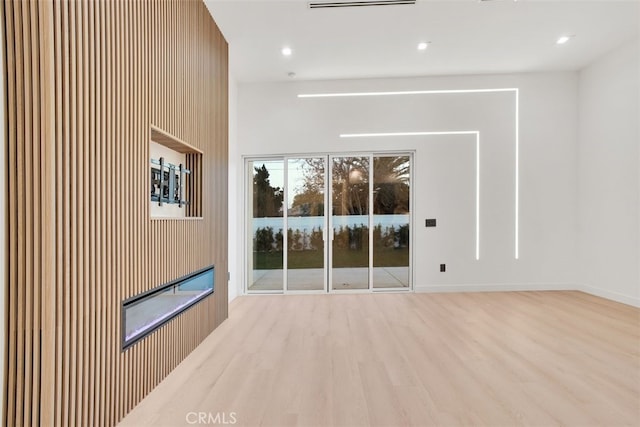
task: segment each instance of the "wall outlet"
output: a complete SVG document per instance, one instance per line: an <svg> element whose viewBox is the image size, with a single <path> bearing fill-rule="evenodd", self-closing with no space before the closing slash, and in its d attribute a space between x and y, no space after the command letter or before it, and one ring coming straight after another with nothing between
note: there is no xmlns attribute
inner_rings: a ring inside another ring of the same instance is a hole
<svg viewBox="0 0 640 427"><path fill-rule="evenodd" d="M440 272L446 272L446 264L440 264Z"/></svg>

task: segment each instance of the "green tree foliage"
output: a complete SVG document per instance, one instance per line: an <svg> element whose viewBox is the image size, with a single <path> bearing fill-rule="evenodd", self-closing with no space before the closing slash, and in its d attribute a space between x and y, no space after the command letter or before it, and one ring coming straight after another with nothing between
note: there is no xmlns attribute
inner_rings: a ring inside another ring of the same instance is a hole
<svg viewBox="0 0 640 427"><path fill-rule="evenodd" d="M271 217L282 217L282 206L284 193L281 187L272 187L269 179L270 173L264 164L260 167L254 167L253 184L253 214L254 218Z"/></svg>
<svg viewBox="0 0 640 427"><path fill-rule="evenodd" d="M287 250L289 251L293 250L293 231L290 227L287 231Z"/></svg>
<svg viewBox="0 0 640 427"><path fill-rule="evenodd" d="M385 250L404 249L409 246L410 230L408 224L400 225L397 229L393 226L383 228L381 224L379 224L374 226L373 233L374 250Z"/></svg>
<svg viewBox="0 0 640 427"><path fill-rule="evenodd" d="M335 230L333 242L334 248L346 249L350 245L348 244L349 236L349 228L341 226Z"/></svg>
<svg viewBox="0 0 640 427"><path fill-rule="evenodd" d="M379 249L383 247L382 235L382 228L381 224L378 224L374 226L373 231L373 235L374 249Z"/></svg>
<svg viewBox="0 0 640 427"><path fill-rule="evenodd" d="M275 234L275 250L281 252L283 251L283 234L282 229L278 229L280 230Z"/></svg>
<svg viewBox="0 0 640 427"><path fill-rule="evenodd" d="M254 245L255 251L260 252L270 252L273 250L274 240L273 227L267 227L263 228L257 228L254 239Z"/></svg>
<svg viewBox="0 0 640 427"><path fill-rule="evenodd" d="M311 249L314 250L319 250L323 249L324 245L322 229L320 228L315 228L315 226L312 230L310 240Z"/></svg>
<svg viewBox="0 0 640 427"><path fill-rule="evenodd" d="M347 227L349 238L349 249L360 251L364 248L368 247L368 227L363 225L359 226L355 226L351 228Z"/></svg>
<svg viewBox="0 0 640 427"><path fill-rule="evenodd" d="M396 233L397 233L397 237L398 245L401 248L407 248L409 245L410 233L409 226L410 225L406 224L405 225L401 225Z"/></svg>
<svg viewBox="0 0 640 427"><path fill-rule="evenodd" d="M303 237L299 229L296 229L293 233L292 238L292 242L291 246L293 250L302 250L303 248L302 237Z"/></svg>

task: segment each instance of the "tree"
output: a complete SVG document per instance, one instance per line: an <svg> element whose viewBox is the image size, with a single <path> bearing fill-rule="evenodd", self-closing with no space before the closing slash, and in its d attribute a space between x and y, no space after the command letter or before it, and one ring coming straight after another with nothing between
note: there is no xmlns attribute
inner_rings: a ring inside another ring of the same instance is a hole
<svg viewBox="0 0 640 427"><path fill-rule="evenodd" d="M320 228L315 228L315 226L312 230L310 240L311 249L314 250L319 250L323 248L324 247L323 234L322 229Z"/></svg>
<svg viewBox="0 0 640 427"><path fill-rule="evenodd" d="M307 158L301 166L304 178L301 187L296 189L296 193L291 203L290 213L297 216L322 216L324 213L324 193L325 171L325 162L323 158Z"/></svg>
<svg viewBox="0 0 640 427"><path fill-rule="evenodd" d="M409 212L409 201L410 195L409 178L410 174L409 167L410 166L409 157L397 156L391 156L387 157L374 157L374 214L405 214Z"/></svg>
<svg viewBox="0 0 640 427"><path fill-rule="evenodd" d="M270 175L264 163L261 167L254 167L253 184L253 218L268 217L278 217L282 216L283 190L279 187L275 187L271 186L269 178Z"/></svg>
<svg viewBox="0 0 640 427"><path fill-rule="evenodd" d="M338 158L333 158L332 169L332 193L333 215L365 215L369 213L369 157L340 157Z"/></svg>
<svg viewBox="0 0 640 427"><path fill-rule="evenodd" d="M282 229L278 229L280 230L275 234L275 250L279 252L281 252L283 249L283 234Z"/></svg>
<svg viewBox="0 0 640 427"><path fill-rule="evenodd" d="M257 228L254 239L254 247L256 252L271 252L273 249L274 238L273 233L273 227L267 227L263 228Z"/></svg>
<svg viewBox="0 0 640 427"><path fill-rule="evenodd" d="M298 251L304 249L303 247L303 243L301 242L302 238L302 234L301 234L299 229L296 229L293 233L292 237L291 248L293 250Z"/></svg>
<svg viewBox="0 0 640 427"><path fill-rule="evenodd" d="M406 225L401 225L398 230L397 232L398 236L398 244L400 248L407 248L409 245L410 233L409 226L408 224Z"/></svg>
<svg viewBox="0 0 640 427"><path fill-rule="evenodd" d="M410 158L406 156L376 156L373 160L373 177L370 177L370 157L355 157L334 157L331 164L332 188L332 206L334 215L364 215L369 213L369 180L374 179L374 187L373 214L405 214L409 212L410 189L409 185L410 169ZM300 215L321 215L323 207L325 172L325 160L321 158L306 159L306 164L303 171L304 181L301 190L294 198L292 205Z"/></svg>

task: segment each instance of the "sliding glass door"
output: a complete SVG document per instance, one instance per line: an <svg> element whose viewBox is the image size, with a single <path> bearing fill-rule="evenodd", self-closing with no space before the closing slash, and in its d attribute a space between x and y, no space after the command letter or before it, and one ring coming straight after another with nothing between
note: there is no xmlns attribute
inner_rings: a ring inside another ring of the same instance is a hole
<svg viewBox="0 0 640 427"><path fill-rule="evenodd" d="M287 167L287 213L287 245L286 260L287 270L286 281L287 291L324 291L326 280L325 268L326 254L324 239L326 227L325 204L325 170L326 160L323 156L312 158L289 158L286 163Z"/></svg>
<svg viewBox="0 0 640 427"><path fill-rule="evenodd" d="M309 157L285 157L278 159L253 159L247 161L248 178L250 183L247 196L248 215L247 236L247 291L251 293L294 292L329 292L409 289L411 285L411 154L356 154L352 155L321 155Z"/></svg>
<svg viewBox="0 0 640 427"><path fill-rule="evenodd" d="M410 168L411 160L410 156L374 156L373 161L373 222L372 226L373 256L373 288L408 288L410 275Z"/></svg>
<svg viewBox="0 0 640 427"><path fill-rule="evenodd" d="M248 220L248 241L249 253L247 257L247 290L258 292L283 291L284 275L283 233L285 229L284 207L284 161L276 159L248 160L247 167L249 186L247 193Z"/></svg>
<svg viewBox="0 0 640 427"><path fill-rule="evenodd" d="M369 289L370 278L369 269L370 265L369 246L369 240L370 160L370 156L331 156L331 226L332 234L331 257L331 270L330 281L332 290Z"/></svg>

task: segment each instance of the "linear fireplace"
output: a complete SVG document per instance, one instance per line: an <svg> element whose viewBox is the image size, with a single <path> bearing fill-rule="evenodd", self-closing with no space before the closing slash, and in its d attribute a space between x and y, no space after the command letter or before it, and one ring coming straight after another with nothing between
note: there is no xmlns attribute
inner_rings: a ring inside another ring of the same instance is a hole
<svg viewBox="0 0 640 427"><path fill-rule="evenodd" d="M214 292L214 265L194 272L153 289L125 300L122 305L122 346L123 350L129 347L195 304Z"/></svg>

